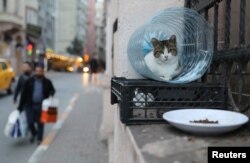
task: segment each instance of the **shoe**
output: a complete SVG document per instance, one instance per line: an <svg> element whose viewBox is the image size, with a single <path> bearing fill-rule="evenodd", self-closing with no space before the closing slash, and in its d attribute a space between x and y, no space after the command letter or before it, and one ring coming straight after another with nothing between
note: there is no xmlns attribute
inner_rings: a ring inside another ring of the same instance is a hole
<svg viewBox="0 0 250 163"><path fill-rule="evenodd" d="M35 139L35 137L31 137L30 139L30 143L34 143Z"/></svg>
<svg viewBox="0 0 250 163"><path fill-rule="evenodd" d="M40 140L38 140L37 143L38 146L41 145L42 141Z"/></svg>

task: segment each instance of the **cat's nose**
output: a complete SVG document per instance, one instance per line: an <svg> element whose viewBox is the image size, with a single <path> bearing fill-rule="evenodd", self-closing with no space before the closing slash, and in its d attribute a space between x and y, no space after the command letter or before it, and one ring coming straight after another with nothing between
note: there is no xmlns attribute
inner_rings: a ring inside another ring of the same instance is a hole
<svg viewBox="0 0 250 163"><path fill-rule="evenodd" d="M168 60L168 56L164 56L166 60L167 58Z"/></svg>

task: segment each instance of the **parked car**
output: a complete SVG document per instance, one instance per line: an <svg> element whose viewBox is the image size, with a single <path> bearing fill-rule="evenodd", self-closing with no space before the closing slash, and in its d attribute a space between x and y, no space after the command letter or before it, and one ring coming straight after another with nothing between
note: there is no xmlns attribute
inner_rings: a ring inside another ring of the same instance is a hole
<svg viewBox="0 0 250 163"><path fill-rule="evenodd" d="M1 59L0 57L0 91L5 91L9 94L13 93L12 92L12 85L15 80L15 74L12 67L11 66L8 60L4 59Z"/></svg>

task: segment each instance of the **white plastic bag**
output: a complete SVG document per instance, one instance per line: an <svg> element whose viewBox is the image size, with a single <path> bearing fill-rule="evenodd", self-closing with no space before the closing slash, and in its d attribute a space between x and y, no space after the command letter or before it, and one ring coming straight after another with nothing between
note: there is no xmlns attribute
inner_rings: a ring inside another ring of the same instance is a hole
<svg viewBox="0 0 250 163"><path fill-rule="evenodd" d="M6 137L11 137L11 133L18 118L20 114L19 111L16 110L12 112L11 113L8 118L8 121L5 128L4 133Z"/></svg>
<svg viewBox="0 0 250 163"><path fill-rule="evenodd" d="M13 138L23 138L27 136L28 128L26 115L24 111L22 113L18 113L20 112L16 110L12 112L11 113L8 118L8 121L5 128L4 133L6 137Z"/></svg>
<svg viewBox="0 0 250 163"><path fill-rule="evenodd" d="M48 98L44 100L43 99L42 106L42 110L44 111L48 111L48 108L51 107L58 108L59 102L59 100L58 99L53 97L50 97Z"/></svg>
<svg viewBox="0 0 250 163"><path fill-rule="evenodd" d="M28 132L28 125L26 113L25 111L22 111L20 115L19 116L18 120L20 121L20 125L21 137L23 137L23 138L27 136Z"/></svg>

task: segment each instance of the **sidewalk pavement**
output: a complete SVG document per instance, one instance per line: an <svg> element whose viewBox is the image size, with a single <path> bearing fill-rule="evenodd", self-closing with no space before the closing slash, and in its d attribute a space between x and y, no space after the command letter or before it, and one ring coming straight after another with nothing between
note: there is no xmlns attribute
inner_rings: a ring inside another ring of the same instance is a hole
<svg viewBox="0 0 250 163"><path fill-rule="evenodd" d="M54 139L45 151L40 157L38 162L41 163L108 163L108 151L106 147L100 140L99 135L101 119L102 109L102 89L100 88L89 85L89 86L84 88L83 91L79 95L74 107L65 120L61 128L56 135Z"/></svg>

